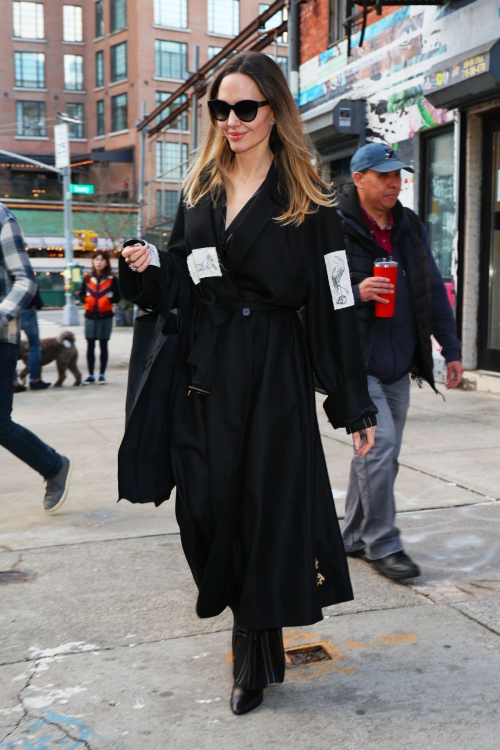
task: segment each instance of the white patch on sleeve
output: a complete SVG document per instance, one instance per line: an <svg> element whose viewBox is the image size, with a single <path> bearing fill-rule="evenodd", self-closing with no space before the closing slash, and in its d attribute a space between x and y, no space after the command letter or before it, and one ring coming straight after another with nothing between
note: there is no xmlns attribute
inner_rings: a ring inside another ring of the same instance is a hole
<svg viewBox="0 0 500 750"><path fill-rule="evenodd" d="M345 250L338 250L325 255L326 267L334 308L336 310L346 308L355 304L350 278L349 267Z"/></svg>
<svg viewBox="0 0 500 750"><path fill-rule="evenodd" d="M193 249L191 254L187 257L188 269L192 279L196 286L203 278L216 277L221 277L222 273L220 267L216 249L215 247L206 247L204 248L197 248Z"/></svg>

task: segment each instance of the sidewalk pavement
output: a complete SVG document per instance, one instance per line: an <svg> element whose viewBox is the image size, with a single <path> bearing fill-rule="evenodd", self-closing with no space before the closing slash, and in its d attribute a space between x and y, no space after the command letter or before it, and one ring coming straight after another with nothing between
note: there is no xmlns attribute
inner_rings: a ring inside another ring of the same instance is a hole
<svg viewBox="0 0 500 750"><path fill-rule="evenodd" d="M14 417L75 461L71 493L61 511L50 517L42 511L43 481L4 450L0 454L0 748L122 750L235 750L239 748L373 750L497 750L499 746L500 590L500 465L498 449L500 396L474 392L446 392L446 403L427 389L414 389L397 485L398 520L407 550L421 566L424 574L411 585L393 584L360 560L350 560L356 601L325 610L325 620L311 627L285 630L286 647L322 641L331 659L317 664L289 668L285 685L267 688L263 707L248 716L234 717L229 709L231 620L227 613L209 620L198 620L194 610L196 591L180 545L173 500L156 509L116 502L116 455L122 431L130 329L116 328L110 343L109 385L72 388L70 374L64 388L16 395ZM338 514L342 518L351 452L349 437L331 429L319 408L320 423ZM60 331L52 314L40 315L42 337ZM84 341L82 328L75 329L84 376ZM54 366L43 369L45 380L55 380Z"/></svg>

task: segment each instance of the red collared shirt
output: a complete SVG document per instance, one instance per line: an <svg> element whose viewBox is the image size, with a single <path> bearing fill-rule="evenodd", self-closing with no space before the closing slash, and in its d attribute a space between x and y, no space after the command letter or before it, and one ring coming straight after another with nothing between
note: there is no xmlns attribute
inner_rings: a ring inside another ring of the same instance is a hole
<svg viewBox="0 0 500 750"><path fill-rule="evenodd" d="M392 245L391 232L394 225L392 214L392 212L389 212L388 219L388 227L381 228L375 220L368 213L362 206L360 206L365 220L368 226L371 235L377 244L390 255L392 255Z"/></svg>

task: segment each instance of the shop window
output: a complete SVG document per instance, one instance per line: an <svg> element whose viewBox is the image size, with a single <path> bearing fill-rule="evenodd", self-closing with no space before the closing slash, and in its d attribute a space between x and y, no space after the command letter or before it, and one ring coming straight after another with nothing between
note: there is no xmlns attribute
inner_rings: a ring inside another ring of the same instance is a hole
<svg viewBox="0 0 500 750"><path fill-rule="evenodd" d="M13 2L13 15L14 37L26 39L44 39L44 7L42 3L34 2Z"/></svg>
<svg viewBox="0 0 500 750"><path fill-rule="evenodd" d="M155 73L158 77L184 80L187 76L187 44L183 43L163 40L155 40Z"/></svg>
<svg viewBox="0 0 500 750"><path fill-rule="evenodd" d="M455 227L454 186L454 138L453 129L426 135L423 140L423 212L422 216L429 239L431 249L441 274L446 283L452 281L452 258Z"/></svg>
<svg viewBox="0 0 500 750"><path fill-rule="evenodd" d="M63 5L63 40L70 42L79 42L83 41L82 8L81 6L69 5Z"/></svg>
<svg viewBox="0 0 500 750"><path fill-rule="evenodd" d="M209 33L218 34L225 36L236 36L239 32L239 0L208 0L208 29Z"/></svg>
<svg viewBox="0 0 500 750"><path fill-rule="evenodd" d="M125 93L111 98L112 110L112 132L115 132L127 129L128 125L128 105L127 94Z"/></svg>
<svg viewBox="0 0 500 750"><path fill-rule="evenodd" d="M45 102L17 101L17 135L23 136L40 137L46 136L46 115Z"/></svg>
<svg viewBox="0 0 500 750"><path fill-rule="evenodd" d="M176 28L187 28L188 24L188 13L187 0L154 0L154 23L158 25Z"/></svg>
<svg viewBox="0 0 500 750"><path fill-rule="evenodd" d="M15 84L17 87L32 88L45 88L45 54L33 52L15 52Z"/></svg>

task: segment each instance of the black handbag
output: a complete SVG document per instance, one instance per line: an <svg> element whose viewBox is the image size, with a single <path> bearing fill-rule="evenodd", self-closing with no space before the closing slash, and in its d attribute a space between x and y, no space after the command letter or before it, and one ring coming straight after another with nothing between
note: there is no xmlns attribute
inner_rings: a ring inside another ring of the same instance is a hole
<svg viewBox="0 0 500 750"><path fill-rule="evenodd" d="M133 503L143 503L152 502L157 506L169 498L175 484L170 466L168 446L168 401L176 354L176 349L182 314L186 307L190 291L189 281L185 278L180 264L176 262L170 266L170 275L162 309L157 315L148 313L137 317L134 323L133 341L130 360L126 402L126 429L118 452L118 473L119 499L126 499ZM178 307L173 311L174 303Z"/></svg>

